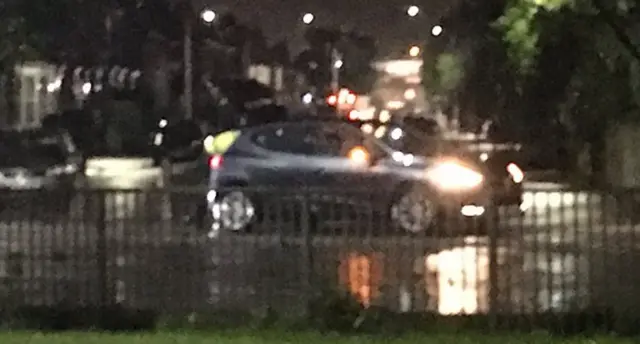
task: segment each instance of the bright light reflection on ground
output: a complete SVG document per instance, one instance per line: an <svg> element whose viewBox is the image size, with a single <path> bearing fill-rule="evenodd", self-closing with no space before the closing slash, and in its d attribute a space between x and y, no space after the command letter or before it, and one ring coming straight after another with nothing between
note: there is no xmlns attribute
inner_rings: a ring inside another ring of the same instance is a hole
<svg viewBox="0 0 640 344"><path fill-rule="evenodd" d="M425 260L426 272L436 275L437 283L437 298L438 302L437 309L439 313L444 315L467 314L474 314L488 311L488 276L489 266L488 251L486 247L459 247L426 256Z"/></svg>

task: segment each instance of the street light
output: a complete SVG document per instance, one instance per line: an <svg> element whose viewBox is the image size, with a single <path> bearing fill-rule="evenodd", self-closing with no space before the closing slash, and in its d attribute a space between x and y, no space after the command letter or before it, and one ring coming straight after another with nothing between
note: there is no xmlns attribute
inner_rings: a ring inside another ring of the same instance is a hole
<svg viewBox="0 0 640 344"><path fill-rule="evenodd" d="M420 47L416 46L412 46L409 50L409 55L412 57L417 57L420 53Z"/></svg>
<svg viewBox="0 0 640 344"><path fill-rule="evenodd" d="M183 24L184 26L183 48L184 86L184 94L183 103L186 119L192 119L193 115L193 56L192 47L193 23L185 17ZM200 14L201 19L207 24L211 24L216 18L216 12L210 9L205 9ZM186 12L189 7L188 2L183 2L181 6L186 6L182 9Z"/></svg>
<svg viewBox="0 0 640 344"><path fill-rule="evenodd" d="M201 17L204 22L209 24L213 22L216 18L217 15L216 15L215 11L208 9L201 11Z"/></svg>
<svg viewBox="0 0 640 344"><path fill-rule="evenodd" d="M313 14L311 13L307 13L303 15L302 19L303 23L307 25L311 24L314 20L315 18Z"/></svg>
<svg viewBox="0 0 640 344"><path fill-rule="evenodd" d="M418 15L420 11L419 7L418 7L414 5L412 6L410 6L407 10L407 15L411 16L409 17L414 17Z"/></svg>
<svg viewBox="0 0 640 344"><path fill-rule="evenodd" d="M334 67L335 69L339 69L342 68L343 64L343 61L339 59L334 62Z"/></svg>
<svg viewBox="0 0 640 344"><path fill-rule="evenodd" d="M436 37L442 34L443 30L442 26L438 25L434 25L431 31L431 34Z"/></svg>
<svg viewBox="0 0 640 344"><path fill-rule="evenodd" d="M404 93L404 98L407 100L411 101L415 99L417 95L415 89L409 88L411 89L407 89Z"/></svg>

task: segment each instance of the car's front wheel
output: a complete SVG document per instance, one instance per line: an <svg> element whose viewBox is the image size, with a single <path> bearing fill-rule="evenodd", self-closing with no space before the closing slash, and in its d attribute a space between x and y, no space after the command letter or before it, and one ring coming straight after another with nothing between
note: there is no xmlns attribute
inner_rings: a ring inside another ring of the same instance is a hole
<svg viewBox="0 0 640 344"><path fill-rule="evenodd" d="M438 217L438 206L432 197L426 192L411 188L400 193L394 198L389 211L391 225L397 229L406 233L419 234L430 230L436 224Z"/></svg>
<svg viewBox="0 0 640 344"><path fill-rule="evenodd" d="M483 216L468 217L461 214L461 206L454 203L441 202L435 192L430 192L429 188L417 187L412 187L402 190L394 199L389 210L390 225L398 232L415 235L439 236L482 235L486 232L485 220Z"/></svg>

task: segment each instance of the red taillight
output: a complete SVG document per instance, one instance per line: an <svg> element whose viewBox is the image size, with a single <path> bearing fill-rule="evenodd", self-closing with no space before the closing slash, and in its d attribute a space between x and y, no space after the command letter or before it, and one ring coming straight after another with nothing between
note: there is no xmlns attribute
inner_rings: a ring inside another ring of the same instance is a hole
<svg viewBox="0 0 640 344"><path fill-rule="evenodd" d="M223 160L222 156L220 155L214 155L209 158L209 162L208 164L211 170L212 169L217 169L221 167Z"/></svg>

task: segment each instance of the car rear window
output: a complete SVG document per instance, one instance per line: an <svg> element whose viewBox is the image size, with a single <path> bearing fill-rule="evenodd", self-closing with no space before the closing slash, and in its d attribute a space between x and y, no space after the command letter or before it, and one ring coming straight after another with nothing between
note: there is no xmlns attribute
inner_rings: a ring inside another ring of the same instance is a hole
<svg viewBox="0 0 640 344"><path fill-rule="evenodd" d="M267 150L291 154L312 155L316 153L315 141L313 136L313 132L310 127L294 125L289 126L284 125L282 126L272 126L262 129L252 136L253 143Z"/></svg>

